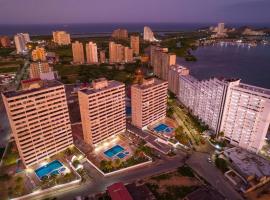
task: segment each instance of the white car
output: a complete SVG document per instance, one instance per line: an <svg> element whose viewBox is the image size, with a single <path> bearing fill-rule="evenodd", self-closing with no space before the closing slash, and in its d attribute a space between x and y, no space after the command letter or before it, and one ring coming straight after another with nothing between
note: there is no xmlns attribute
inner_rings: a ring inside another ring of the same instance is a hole
<svg viewBox="0 0 270 200"><path fill-rule="evenodd" d="M207 158L209 159L207 159L210 164L212 161L210 157Z"/></svg>

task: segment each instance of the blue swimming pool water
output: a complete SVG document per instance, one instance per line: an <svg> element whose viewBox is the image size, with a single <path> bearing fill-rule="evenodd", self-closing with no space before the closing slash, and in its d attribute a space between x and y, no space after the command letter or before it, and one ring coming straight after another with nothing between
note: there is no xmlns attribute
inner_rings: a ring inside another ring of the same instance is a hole
<svg viewBox="0 0 270 200"><path fill-rule="evenodd" d="M53 174L59 174L58 169L62 167L63 167L62 163L57 160L55 160L51 162L50 163L35 170L35 172L39 178L40 180L43 176L47 176Z"/></svg>
<svg viewBox="0 0 270 200"><path fill-rule="evenodd" d="M168 133L168 134L172 132L173 130L173 128L171 128L167 125L162 123L160 124L155 127L154 128L155 131L157 132Z"/></svg>
<svg viewBox="0 0 270 200"><path fill-rule="evenodd" d="M111 158L124 150L124 148L119 145L117 145L104 152L104 154L110 158Z"/></svg>
<svg viewBox="0 0 270 200"><path fill-rule="evenodd" d="M117 157L121 159L125 157L127 155L124 153L119 153L118 152Z"/></svg>

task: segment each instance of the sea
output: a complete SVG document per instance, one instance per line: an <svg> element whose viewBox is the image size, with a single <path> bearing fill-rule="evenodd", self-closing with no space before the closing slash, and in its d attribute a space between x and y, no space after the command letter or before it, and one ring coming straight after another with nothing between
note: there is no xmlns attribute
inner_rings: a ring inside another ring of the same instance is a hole
<svg viewBox="0 0 270 200"><path fill-rule="evenodd" d="M218 44L211 46L206 46L200 47L196 50L191 53L195 55L198 60L195 62L188 62L181 58L177 58L177 63L181 65L185 66L189 68L192 75L200 80L207 79L213 77L236 78L240 78L243 83L249 84L270 89L270 45L258 45L255 47L249 47L246 45L239 46L235 45L225 45Z"/></svg>
<svg viewBox="0 0 270 200"><path fill-rule="evenodd" d="M27 32L31 35L51 35L52 31L59 30L64 30L72 34L80 34L103 33L110 33L114 30L118 28L126 28L130 32L143 32L143 26L149 26L152 30L156 32L171 31L187 31L196 30L201 28L205 28L211 26L216 26L217 23L93 23L89 24L83 23L85 24L37 24L25 25L21 24L17 25L0 25L0 35L7 35L11 36L17 33L23 32ZM239 27L249 25L256 28L270 27L270 23L268 24L235 24L225 24L231 27Z"/></svg>

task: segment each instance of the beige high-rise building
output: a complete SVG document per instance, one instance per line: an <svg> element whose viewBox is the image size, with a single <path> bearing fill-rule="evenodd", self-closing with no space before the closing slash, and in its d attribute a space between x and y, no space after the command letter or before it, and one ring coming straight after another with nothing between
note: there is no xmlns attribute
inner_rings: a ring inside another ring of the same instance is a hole
<svg viewBox="0 0 270 200"><path fill-rule="evenodd" d="M181 75L184 76L189 75L189 69L188 69L185 67L178 65L171 65L169 69L168 76L168 89L177 96L178 96L179 88L179 79Z"/></svg>
<svg viewBox="0 0 270 200"><path fill-rule="evenodd" d="M101 50L103 51L100 51L100 63L105 63L106 61L106 55L105 50Z"/></svg>
<svg viewBox="0 0 270 200"><path fill-rule="evenodd" d="M130 36L130 47L132 48L135 55L139 55L139 51L140 47L139 44L140 46L139 40L139 36Z"/></svg>
<svg viewBox="0 0 270 200"><path fill-rule="evenodd" d="M62 31L57 31L53 32L53 41L59 45L69 45L71 43L70 34L66 33L68 32Z"/></svg>
<svg viewBox="0 0 270 200"><path fill-rule="evenodd" d="M44 48L42 47L38 47L37 45L36 50L35 48L32 52L32 60L35 61L46 61L46 52Z"/></svg>
<svg viewBox="0 0 270 200"><path fill-rule="evenodd" d="M49 62L34 62L30 64L29 73L30 78L33 79L37 78L41 78L41 74L44 73L48 73L53 71L53 68L47 63Z"/></svg>
<svg viewBox="0 0 270 200"><path fill-rule="evenodd" d="M176 55L172 53L168 53L168 49L157 46L151 46L150 49L150 61L152 68L153 66L154 73L156 76L164 80L168 80L168 72L171 65L175 65L176 63Z"/></svg>
<svg viewBox="0 0 270 200"><path fill-rule="evenodd" d="M72 42L72 47L73 59L73 63L76 64L81 64L85 63L84 51L83 44L81 42L77 41L76 40L73 44Z"/></svg>
<svg viewBox="0 0 270 200"><path fill-rule="evenodd" d="M96 145L101 142L126 130L125 97L125 85L117 81L109 81L103 78L93 81L92 88L81 89L78 93L79 103L82 123L84 140L87 144L92 145Z"/></svg>
<svg viewBox="0 0 270 200"><path fill-rule="evenodd" d="M8 36L1 36L0 39L0 46L5 47L3 48L10 47L11 46L11 42Z"/></svg>
<svg viewBox="0 0 270 200"><path fill-rule="evenodd" d="M125 29L117 29L113 31L112 36L113 38L118 39L128 39L128 31Z"/></svg>
<svg viewBox="0 0 270 200"><path fill-rule="evenodd" d="M109 61L110 63L114 63L117 62L117 46L115 42L109 42Z"/></svg>
<svg viewBox="0 0 270 200"><path fill-rule="evenodd" d="M128 47L124 47L124 60L126 63L133 62L133 49L132 49Z"/></svg>
<svg viewBox="0 0 270 200"><path fill-rule="evenodd" d="M110 42L109 45L109 49L110 63L123 63L132 62L133 60L133 50L131 48L123 46L123 45L115 43L116 42Z"/></svg>
<svg viewBox="0 0 270 200"><path fill-rule="evenodd" d="M56 81L47 81L49 82L44 82L40 85L37 83L31 87L31 89L20 91L13 91L2 93L3 100L7 113L11 129L22 161L25 166L28 167L34 164L39 164L44 160L64 150L74 143L71 132L71 127L65 90L64 85Z"/></svg>
<svg viewBox="0 0 270 200"><path fill-rule="evenodd" d="M167 95L168 83L159 79L153 78L154 79L144 80L142 84L135 84L131 86L131 97L132 119L132 124L137 127L142 129L151 124L166 117L167 99Z"/></svg>
<svg viewBox="0 0 270 200"><path fill-rule="evenodd" d="M98 63L98 59L97 44L92 42L90 42L86 44L86 53L87 63L91 64L96 63Z"/></svg>

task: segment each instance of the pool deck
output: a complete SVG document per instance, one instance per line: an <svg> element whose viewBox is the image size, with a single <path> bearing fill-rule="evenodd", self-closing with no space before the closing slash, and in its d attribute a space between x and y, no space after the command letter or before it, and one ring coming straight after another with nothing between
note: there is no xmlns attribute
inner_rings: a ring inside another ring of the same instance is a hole
<svg viewBox="0 0 270 200"><path fill-rule="evenodd" d="M171 138L175 135L175 131L177 127L177 125L174 120L173 120L169 118L164 118L166 119L163 119L157 122L153 122L155 123L149 125L147 128L149 130L153 133L164 139L165 138ZM169 128L173 128L173 131L169 133L164 133L156 131L155 128L159 125L161 124L164 124L168 126Z"/></svg>

